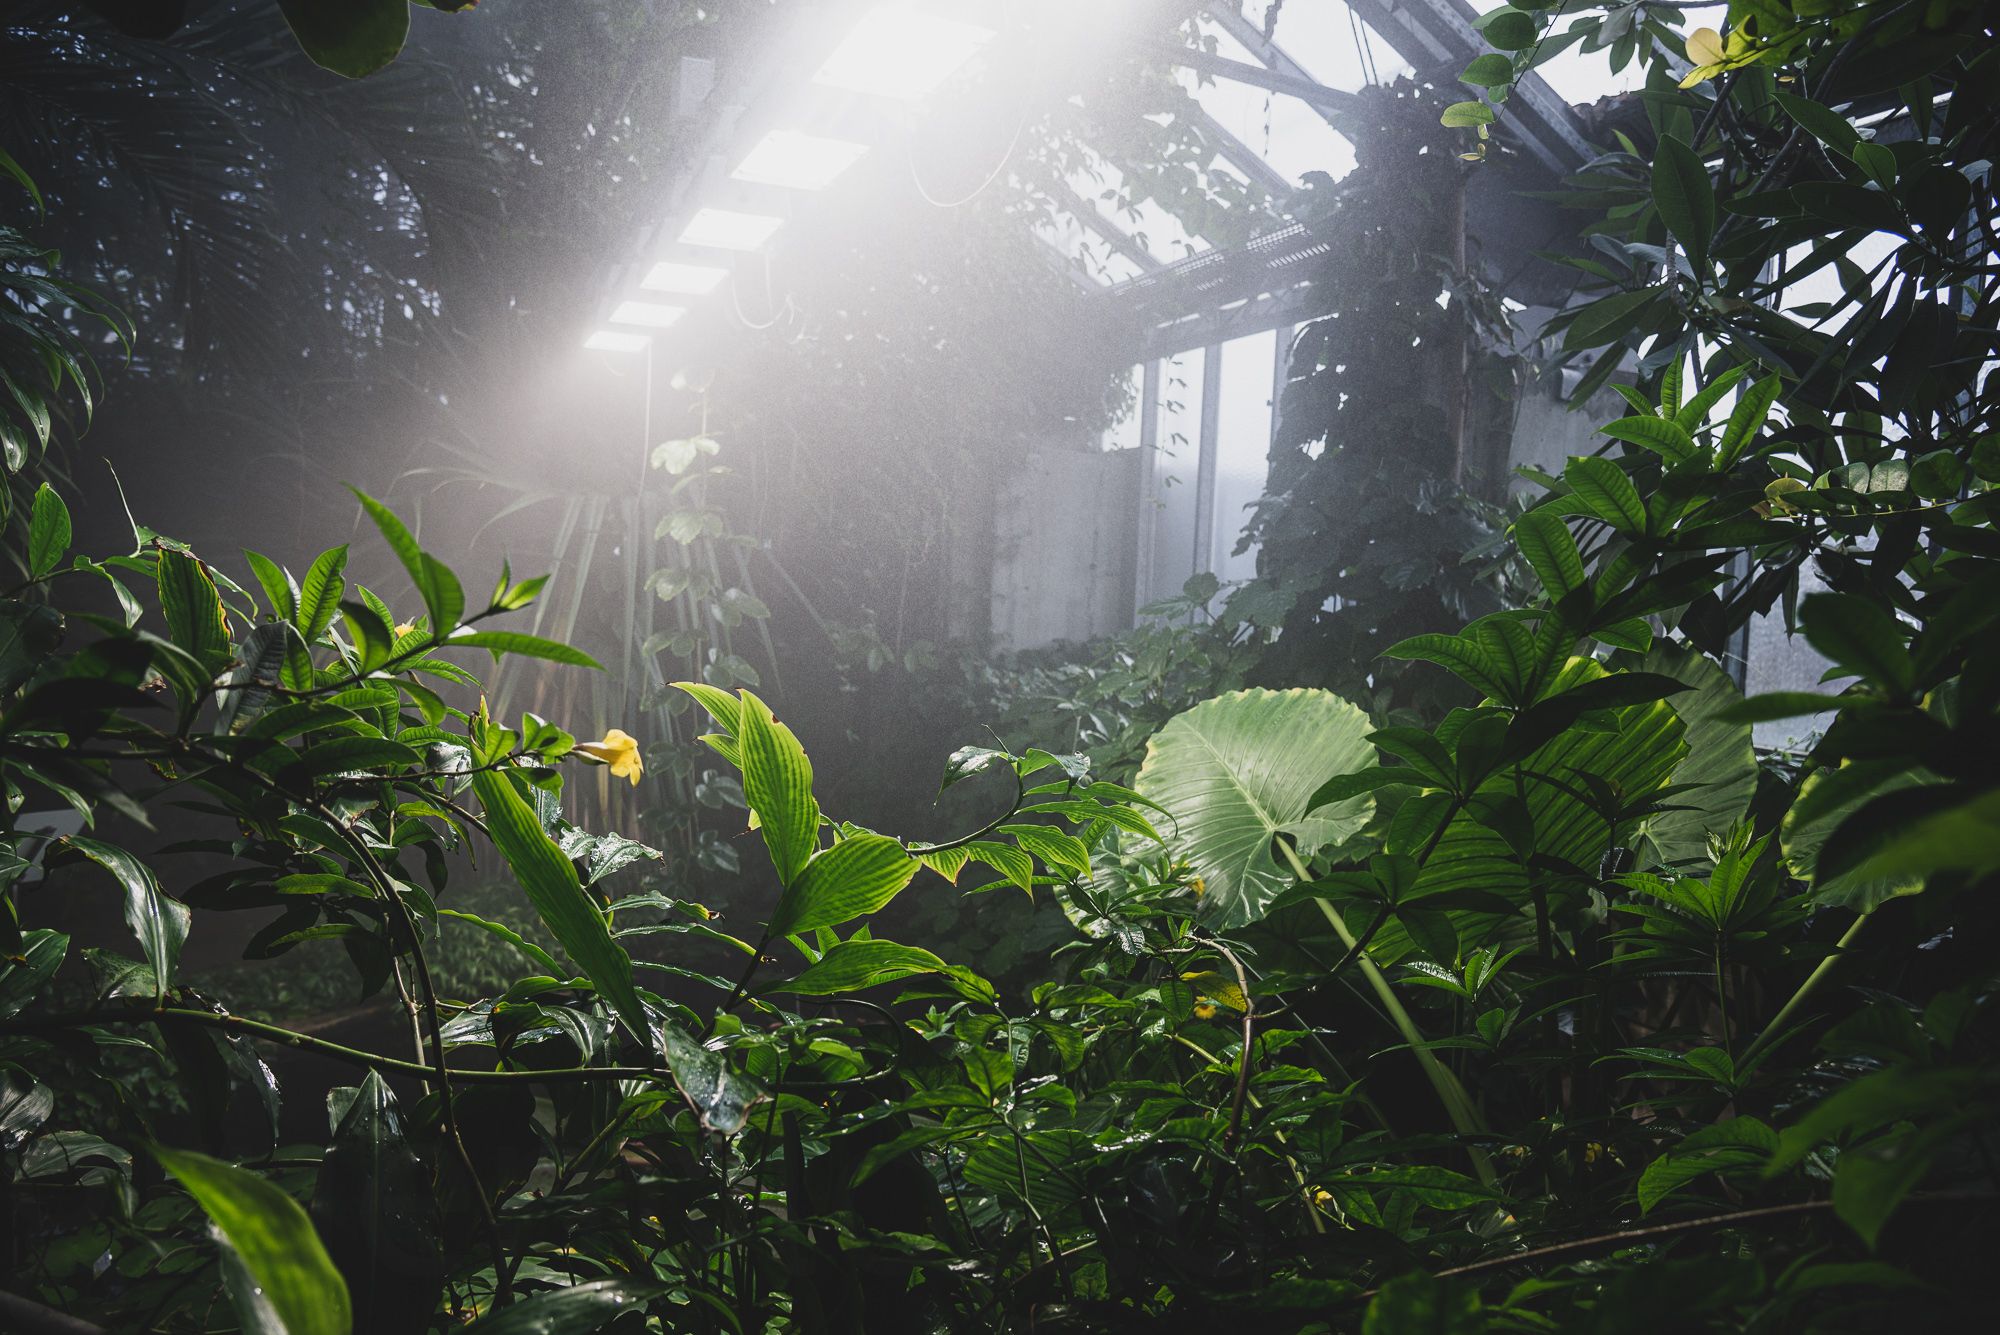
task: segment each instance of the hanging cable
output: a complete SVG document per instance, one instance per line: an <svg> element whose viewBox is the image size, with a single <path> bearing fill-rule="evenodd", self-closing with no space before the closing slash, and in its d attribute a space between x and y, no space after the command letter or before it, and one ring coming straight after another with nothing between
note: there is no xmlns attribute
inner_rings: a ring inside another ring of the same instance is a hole
<svg viewBox="0 0 2000 1335"><path fill-rule="evenodd" d="M928 204L941 209L952 209L964 206L980 196L996 181L1011 161L1032 116L1030 108L1024 107L1020 120L1001 159L972 192L955 201L945 202L933 196L922 181L916 164L914 135L906 134L906 152L912 180L921 196Z"/></svg>

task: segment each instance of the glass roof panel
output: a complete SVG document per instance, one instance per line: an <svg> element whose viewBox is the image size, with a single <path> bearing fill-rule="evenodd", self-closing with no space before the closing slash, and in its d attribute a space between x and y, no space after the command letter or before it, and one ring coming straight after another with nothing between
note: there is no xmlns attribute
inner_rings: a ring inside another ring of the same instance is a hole
<svg viewBox="0 0 2000 1335"><path fill-rule="evenodd" d="M1331 128L1316 110L1298 98L1219 77L1207 78L1184 66L1176 70L1176 78L1216 122L1270 165L1280 175L1296 184L1307 171L1322 171L1339 180L1356 165L1352 143ZM1214 38L1216 55L1253 66L1260 63L1239 42L1204 20L1202 36Z"/></svg>
<svg viewBox="0 0 2000 1335"><path fill-rule="evenodd" d="M1414 73L1413 68L1389 42L1364 22L1339 0L1313 0L1282 5L1279 12L1271 40L1319 83L1339 91L1356 92L1371 84L1384 84ZM1242 0L1242 12L1261 32L1264 28L1272 0Z"/></svg>
<svg viewBox="0 0 2000 1335"><path fill-rule="evenodd" d="M1037 235L1100 286L1107 286L1139 276L1143 271L1137 263L1117 250L1099 230L1084 223L1068 210L1056 209L1037 215L1032 225Z"/></svg>
<svg viewBox="0 0 2000 1335"><path fill-rule="evenodd" d="M1124 172L1087 146L1083 151L1083 160L1067 174L1066 180L1079 197L1090 201L1107 226L1133 239L1153 259L1166 265L1212 248L1206 240L1188 233L1181 221L1149 197L1131 204L1124 196Z"/></svg>

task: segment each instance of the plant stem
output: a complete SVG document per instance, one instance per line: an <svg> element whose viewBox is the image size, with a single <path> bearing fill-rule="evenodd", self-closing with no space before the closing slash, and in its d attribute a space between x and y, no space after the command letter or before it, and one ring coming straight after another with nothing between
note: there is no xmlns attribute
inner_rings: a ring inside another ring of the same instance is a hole
<svg viewBox="0 0 2000 1335"><path fill-rule="evenodd" d="M1754 1058L1762 1055L1766 1048L1778 1040L1785 1024L1842 958L1872 914L1872 909L1859 915L1839 940L1833 953L1822 960L1744 1052L1738 1063L1740 1069L1747 1069Z"/></svg>
<svg viewBox="0 0 2000 1335"><path fill-rule="evenodd" d="M1436 1060L1425 1038L1383 974L1366 952L1355 953L1356 963L1403 1038L1409 1044L1419 1064L1432 1085L1455 1129L1461 1134L1476 1134L1483 1130L1480 1117L1460 1082ZM1335 909L1324 898L1315 898L1315 902L1348 951L1355 952L1359 943ZM1277 842L1300 884L1310 884L1311 873L1288 842L1280 838ZM1497 1180L1486 1154L1475 1147L1467 1147L1478 1175L1484 1186L1493 1186Z"/></svg>
<svg viewBox="0 0 2000 1335"><path fill-rule="evenodd" d="M0 1035L44 1033L101 1025L183 1024L213 1028L283 1045L388 1074L403 1075L422 1080L435 1080L436 1067L381 1055L240 1016L179 1008L108 1009L44 1017L17 1017L0 1023ZM545 1070L484 1071L453 1068L450 1075L455 1082L496 1084L579 1083L609 1079L667 1079L666 1073L641 1067L576 1067Z"/></svg>

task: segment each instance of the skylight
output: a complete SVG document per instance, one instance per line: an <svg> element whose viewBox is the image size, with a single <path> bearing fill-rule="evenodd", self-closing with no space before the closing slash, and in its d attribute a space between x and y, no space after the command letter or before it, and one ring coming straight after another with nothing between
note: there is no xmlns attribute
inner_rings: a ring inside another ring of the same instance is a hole
<svg viewBox="0 0 2000 1335"><path fill-rule="evenodd" d="M635 300L622 301L613 311L609 319L615 324L634 325L652 328L666 328L675 323L686 311L682 307Z"/></svg>
<svg viewBox="0 0 2000 1335"><path fill-rule="evenodd" d="M816 136L789 130L773 130L752 149L732 174L736 180L803 190L823 190L869 151L866 144Z"/></svg>
<svg viewBox="0 0 2000 1335"><path fill-rule="evenodd" d="M994 36L990 30L933 15L909 4L882 4L868 11L813 77L818 84L908 101L920 100L938 89Z"/></svg>
<svg viewBox="0 0 2000 1335"><path fill-rule="evenodd" d="M783 225L780 217L710 208L703 208L692 217L680 235L680 242L690 245L741 251L756 251Z"/></svg>
<svg viewBox="0 0 2000 1335"><path fill-rule="evenodd" d="M651 341L650 336L636 333L608 330L600 330L591 334L583 345L588 350L628 353L646 350Z"/></svg>
<svg viewBox="0 0 2000 1335"><path fill-rule="evenodd" d="M713 291L728 274L728 270L717 266L697 265L662 260L654 265L640 284L645 290L693 295L704 295Z"/></svg>

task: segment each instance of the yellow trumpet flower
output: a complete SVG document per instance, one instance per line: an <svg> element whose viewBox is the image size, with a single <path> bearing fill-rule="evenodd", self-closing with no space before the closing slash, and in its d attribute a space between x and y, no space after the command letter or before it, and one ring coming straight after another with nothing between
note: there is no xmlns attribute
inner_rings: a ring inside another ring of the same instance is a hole
<svg viewBox="0 0 2000 1335"><path fill-rule="evenodd" d="M637 739L619 729L611 728L600 742L576 744L574 750L587 758L610 766L613 777L626 778L636 787L645 773Z"/></svg>

